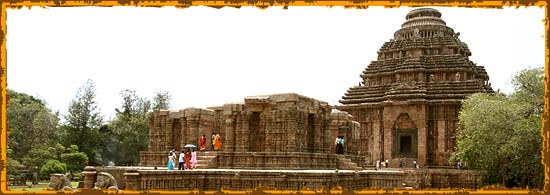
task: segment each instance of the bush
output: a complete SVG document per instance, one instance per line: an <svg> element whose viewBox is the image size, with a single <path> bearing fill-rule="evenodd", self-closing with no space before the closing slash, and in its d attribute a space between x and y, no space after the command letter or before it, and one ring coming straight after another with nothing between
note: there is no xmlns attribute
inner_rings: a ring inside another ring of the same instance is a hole
<svg viewBox="0 0 550 195"><path fill-rule="evenodd" d="M62 163L57 160L48 160L42 167L40 170L40 175L41 179L49 179L51 173L52 174L57 173L64 174L67 170L67 165L64 163Z"/></svg>
<svg viewBox="0 0 550 195"><path fill-rule="evenodd" d="M7 162L7 174L13 176L18 175L18 172L17 167L21 166L21 163L18 161L14 159L8 157Z"/></svg>
<svg viewBox="0 0 550 195"><path fill-rule="evenodd" d="M82 173L74 172L72 177L71 181L83 181L84 177L84 175Z"/></svg>

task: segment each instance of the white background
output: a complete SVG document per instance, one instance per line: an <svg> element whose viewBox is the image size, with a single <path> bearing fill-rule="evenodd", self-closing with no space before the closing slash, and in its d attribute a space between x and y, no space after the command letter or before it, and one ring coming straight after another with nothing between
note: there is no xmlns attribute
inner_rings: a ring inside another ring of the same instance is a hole
<svg viewBox="0 0 550 195"><path fill-rule="evenodd" d="M252 7L218 9L200 6L181 9L171 7L157 8L124 7L104 8L95 7L14 9L7 12L7 74L8 88L40 97L46 100L52 110L66 114L70 100L74 98L76 91L88 79L93 79L97 89L97 101L106 119L114 117L114 111L122 102L119 92L124 89L135 89L140 96L152 98L156 89L168 90L172 97L172 109L217 106L232 102L242 102L246 96L293 92L336 105L348 88L356 85L361 81L359 76L369 63L377 58L377 52L384 42L389 41L405 20L405 16L412 8L405 7L388 9L379 7L370 7L366 9L345 9L341 7L289 7L287 11L279 7L271 7L264 10ZM489 75L493 89L509 93L514 91L509 82L514 73L527 67L544 67L544 10L538 7L493 9L439 7L443 20L460 35L460 39L468 45L472 53L470 60L485 67Z"/></svg>

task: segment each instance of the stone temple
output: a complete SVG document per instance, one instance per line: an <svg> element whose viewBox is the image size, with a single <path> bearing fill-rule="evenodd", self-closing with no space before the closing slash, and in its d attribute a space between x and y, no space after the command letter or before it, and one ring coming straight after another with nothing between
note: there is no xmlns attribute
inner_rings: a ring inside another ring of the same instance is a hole
<svg viewBox="0 0 550 195"><path fill-rule="evenodd" d="M471 53L466 44L460 41L457 34L441 18L441 14L438 10L429 8L419 8L408 13L402 27L394 33L394 38L383 44L378 53L378 59L370 63L361 75L361 84L350 88L340 101L342 105L336 106L337 110L324 102L296 94L281 94L262 96L253 96L245 98L244 103L234 103L206 109L190 108L177 111L154 111L150 122L149 151L142 153L141 164L148 166L161 166L165 164L167 151L173 148L179 151L185 144L192 143L197 144L200 136L205 134L208 139L214 133L220 133L223 141L223 149L218 157L218 161L210 166L229 168L245 168L328 169L335 168L338 161L351 161L350 167L361 167L372 166L378 160L389 160L392 167L411 165L415 159L420 166L434 167L449 166L448 160L455 145L455 134L461 102L468 95L479 92L492 92L485 70L468 59ZM334 153L334 140L337 135L344 135L346 141L345 148L345 156L329 155ZM207 139L209 149L211 140Z"/></svg>
<svg viewBox="0 0 550 195"><path fill-rule="evenodd" d="M416 160L420 165L435 166L449 166L448 159L455 146L455 132L457 128L458 115L461 105L461 101L471 94L479 92L493 92L488 81L488 76L484 68L475 64L468 59L471 53L466 44L460 41L458 34L441 19L441 13L437 10L429 8L420 8L412 11L406 15L406 19L401 28L394 33L394 38L384 44L378 52L378 59L370 64L361 75L362 85L351 87L339 102L343 104L336 107L353 115L355 120L360 123L361 142L357 146L370 160L385 159L391 159L390 166L395 166L400 159Z"/></svg>
<svg viewBox="0 0 550 195"><path fill-rule="evenodd" d="M416 188L476 188L479 174L473 171L451 170L448 160L455 146L455 138L461 101L471 94L481 92L493 93L486 70L469 60L471 53L466 44L460 41L459 35L442 20L440 11L429 8L419 8L408 13L402 27L394 33L394 38L384 43L378 52L378 59L370 63L360 76L361 84L349 88L340 101L341 105L332 106L323 101L292 93L245 97L244 102L206 108L188 108L181 110L156 110L151 114L148 150L140 152L140 168L98 168L98 170L111 172L122 186L139 190L162 189L174 190L191 189L251 189L261 186L280 189L315 189L339 186L349 189L382 188L399 188L405 186ZM167 166L168 152L172 147L178 152L187 144L198 145L200 135L207 135L207 152L198 152L198 169L191 172L161 170ZM220 133L222 140L222 149L212 153L210 136L214 133ZM345 137L344 154L335 154L334 140L339 134ZM390 160L389 167L401 169L375 171L373 168L377 160ZM95 168L88 168L85 175L88 187L94 181ZM421 169L412 169L414 160Z"/></svg>

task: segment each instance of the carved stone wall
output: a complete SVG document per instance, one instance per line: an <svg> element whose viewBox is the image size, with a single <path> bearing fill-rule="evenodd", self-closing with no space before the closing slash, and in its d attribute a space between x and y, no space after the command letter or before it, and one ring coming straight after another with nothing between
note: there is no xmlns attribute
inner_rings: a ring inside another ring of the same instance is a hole
<svg viewBox="0 0 550 195"><path fill-rule="evenodd" d="M345 154L352 156L358 162L363 162L362 151L360 145L364 148L366 143L361 141L360 124L353 121L351 116L343 112L338 112L331 115L332 107L324 102L296 94L291 93L260 96L254 96L246 97L244 103L232 103L206 109L189 108L177 111L158 110L153 112L150 120L150 131L149 150L141 152L141 166L166 166L168 151L173 147L178 151L187 143L198 145L199 136L205 134L207 138L207 150L211 149L211 133L219 133L222 139L222 149L218 156L219 166L224 168L241 167L257 168L263 166L270 168L308 169L313 168L331 169L336 168L335 157L318 157L322 154L333 154L334 140L337 134L346 135ZM311 162L320 162L319 166L313 166L298 162L290 162L297 152L303 155L298 159L309 158ZM277 156L266 163L260 153L271 154Z"/></svg>
<svg viewBox="0 0 550 195"><path fill-rule="evenodd" d="M331 107L326 103L303 96L295 94L278 94L266 96L253 96L245 98L245 103L224 104L222 112L216 112L215 118L224 118L224 120L223 152L298 152L325 153L329 141L328 126L330 119Z"/></svg>
<svg viewBox="0 0 550 195"><path fill-rule="evenodd" d="M400 162L416 160L422 166L449 166L448 159L454 148L454 137L461 101L471 94L481 92L494 92L488 83L489 78L483 67L468 60L471 53L466 44L460 41L457 34L441 19L441 12L431 8L419 8L408 13L401 29L394 33L394 38L383 44L378 53L378 59L370 63L361 76L362 85L351 87L339 102L344 104L336 108L345 111L354 116L354 120L361 124L360 135L366 142L366 146L361 144L362 152L369 154L369 161L372 165L377 160L390 160L390 167L398 167ZM407 120L399 117L406 116Z"/></svg>
<svg viewBox="0 0 550 195"><path fill-rule="evenodd" d="M410 169L385 171L385 169L378 171L341 171L337 172L333 170L319 171L303 171L281 170L274 171L254 170L231 170L215 171L207 170L181 171L156 170L148 168L120 167L98 168L98 171L109 173L114 176L120 189L125 190L222 190L249 190L259 188L279 190L299 190L308 189L317 191L338 186L346 190L383 189L399 189L405 187L416 189L478 189L480 179L483 175L479 172L468 170L430 169ZM87 174L85 180L94 180L96 175ZM94 186L84 186L85 190Z"/></svg>
<svg viewBox="0 0 550 195"><path fill-rule="evenodd" d="M166 166L169 152L173 147L177 151L183 150L186 144L193 144L198 146L198 138L203 135L211 135L214 125L214 111L208 109L189 108L176 111L160 110L156 110L151 113L149 120L149 127L150 125L148 151L142 151L140 154L140 166ZM207 149L211 149L211 140L207 138Z"/></svg>

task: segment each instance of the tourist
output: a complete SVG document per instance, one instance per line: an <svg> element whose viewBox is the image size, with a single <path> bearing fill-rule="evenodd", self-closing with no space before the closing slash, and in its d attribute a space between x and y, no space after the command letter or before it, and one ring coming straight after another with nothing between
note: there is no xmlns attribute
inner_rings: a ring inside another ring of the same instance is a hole
<svg viewBox="0 0 550 195"><path fill-rule="evenodd" d="M339 148L339 136L337 136L334 143L335 145L335 153L338 154Z"/></svg>
<svg viewBox="0 0 550 195"><path fill-rule="evenodd" d="M171 152L170 151L168 158L168 170L172 170L174 169L174 165L175 159L173 158L175 158L173 153Z"/></svg>
<svg viewBox="0 0 550 195"><path fill-rule="evenodd" d="M216 134L213 133L211 137L211 146L212 144L211 150L213 151L215 149L214 145L215 147L215 142Z"/></svg>
<svg viewBox="0 0 550 195"><path fill-rule="evenodd" d="M335 141L336 149L336 154L343 154L343 142L344 144L343 136L339 135L336 139Z"/></svg>
<svg viewBox="0 0 550 195"><path fill-rule="evenodd" d="M179 165L178 170L183 170L185 169L184 164L184 151L182 150L179 156Z"/></svg>
<svg viewBox="0 0 550 195"><path fill-rule="evenodd" d="M196 168L197 160L196 151L193 150L191 154L191 166L194 170Z"/></svg>
<svg viewBox="0 0 550 195"><path fill-rule="evenodd" d="M415 159L413 162L413 166L415 169L418 168L417 165L417 163Z"/></svg>
<svg viewBox="0 0 550 195"><path fill-rule="evenodd" d="M219 151L221 148L221 144L222 144L221 140L221 136L218 134L220 133L216 134L214 142L215 142L214 146L215 150Z"/></svg>
<svg viewBox="0 0 550 195"><path fill-rule="evenodd" d="M205 135L201 135L203 136L199 139L199 147L200 151L205 151L206 149L206 139Z"/></svg>
<svg viewBox="0 0 550 195"><path fill-rule="evenodd" d="M389 167L389 160L387 158L385 163L386 167L390 168Z"/></svg>
<svg viewBox="0 0 550 195"><path fill-rule="evenodd" d="M344 136L340 136L339 145L340 143L340 154L344 154Z"/></svg>
<svg viewBox="0 0 550 195"><path fill-rule="evenodd" d="M185 152L184 158L185 164L187 169L191 169L192 168L190 162L192 157L191 154L192 156L190 149L186 149L188 150Z"/></svg>
<svg viewBox="0 0 550 195"><path fill-rule="evenodd" d="M380 170L380 160L377 160L376 163L376 170Z"/></svg>

